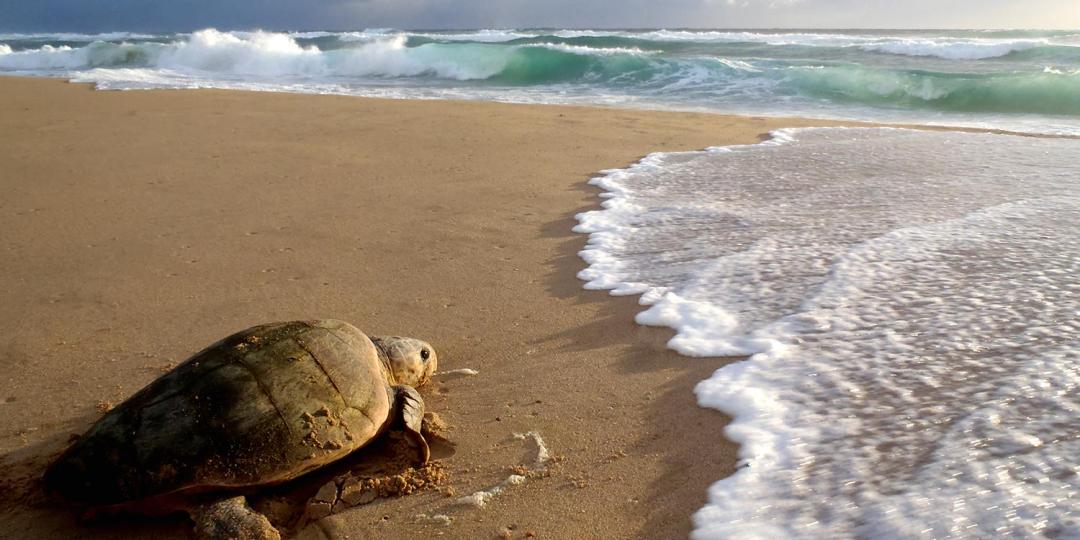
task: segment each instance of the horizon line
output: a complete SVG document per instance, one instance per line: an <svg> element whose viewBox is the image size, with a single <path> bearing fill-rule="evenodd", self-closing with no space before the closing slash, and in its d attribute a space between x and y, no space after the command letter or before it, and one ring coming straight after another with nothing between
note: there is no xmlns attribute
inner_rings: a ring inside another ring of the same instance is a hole
<svg viewBox="0 0 1080 540"><path fill-rule="evenodd" d="M905 31L1071 31L1080 32L1080 28L1061 27L862 27L820 26L696 26L634 27L612 26L569 26L565 27L543 26L530 27L520 26L456 27L384 27L376 26L349 28L288 28L264 26L242 27L208 25L200 27L180 30L146 29L130 29L67 30L51 29L10 29L0 28L0 32L16 34L79 33L88 35L119 32L170 33L187 33L210 29L229 31L309 32L351 32L367 30L394 30L404 32L460 32L484 30L513 31L563 30L580 31L625 31L629 32L646 31L778 31L788 30L809 31L859 31L868 32Z"/></svg>

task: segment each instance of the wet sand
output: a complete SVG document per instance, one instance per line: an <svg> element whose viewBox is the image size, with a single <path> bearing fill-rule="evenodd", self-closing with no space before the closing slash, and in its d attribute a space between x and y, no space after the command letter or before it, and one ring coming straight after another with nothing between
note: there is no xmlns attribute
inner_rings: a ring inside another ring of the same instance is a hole
<svg viewBox="0 0 1080 540"><path fill-rule="evenodd" d="M210 342L253 324L287 319L340 318L372 334L415 335L435 344L443 370L476 369L479 375L442 377L422 390L428 405L451 426L446 435L457 447L440 455L454 497L495 486L532 457L514 433L537 432L557 459L543 476L508 488L482 509L449 505L455 499L435 490L377 502L330 516L302 533L306 537L411 538L435 535L456 538L686 538L692 513L704 503L708 485L733 471L736 447L721 436L727 417L696 406L692 386L729 360L683 358L664 348L669 331L635 326L637 299L583 290L575 275L585 265L576 255L587 239L571 231L576 213L597 207L597 191L585 182L601 169L626 166L649 152L755 142L771 129L829 122L610 109L211 91L102 92L57 80L0 78L0 304L0 537L183 538L191 533L187 519L114 519L85 524L43 497L35 480L72 435L83 432L101 413ZM416 519L419 514L446 514L451 525Z"/></svg>

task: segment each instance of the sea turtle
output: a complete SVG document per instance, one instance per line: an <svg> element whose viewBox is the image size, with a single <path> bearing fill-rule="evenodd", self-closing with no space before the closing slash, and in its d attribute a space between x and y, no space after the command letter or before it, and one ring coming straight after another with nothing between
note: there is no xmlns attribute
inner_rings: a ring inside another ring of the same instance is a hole
<svg viewBox="0 0 1080 540"><path fill-rule="evenodd" d="M349 323L333 320L270 323L241 331L213 344L158 379L103 416L47 469L43 480L49 492L95 510L158 513L185 510L191 514L201 537L274 538L280 537L266 517L250 509L242 495L253 488L283 483L340 459L368 443L400 419L405 433L417 448L422 464L430 457L428 446L420 431L425 407L415 387L426 383L437 368L437 357L431 345L417 339L396 337L370 338Z"/></svg>

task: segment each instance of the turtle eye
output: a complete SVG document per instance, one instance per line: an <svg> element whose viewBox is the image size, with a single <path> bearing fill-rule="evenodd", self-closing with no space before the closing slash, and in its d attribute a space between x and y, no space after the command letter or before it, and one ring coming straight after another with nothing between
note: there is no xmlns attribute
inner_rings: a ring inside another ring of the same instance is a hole
<svg viewBox="0 0 1080 540"><path fill-rule="evenodd" d="M421 350L420 354L421 358L425 361L429 359L430 355L429 351L425 348Z"/></svg>

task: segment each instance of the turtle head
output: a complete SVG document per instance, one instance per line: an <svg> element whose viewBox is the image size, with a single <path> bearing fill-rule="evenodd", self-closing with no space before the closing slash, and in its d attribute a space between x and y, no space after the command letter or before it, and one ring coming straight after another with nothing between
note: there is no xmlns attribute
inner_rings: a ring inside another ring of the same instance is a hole
<svg viewBox="0 0 1080 540"><path fill-rule="evenodd" d="M417 387L426 383L437 370L437 356L433 347L429 344L418 339L403 337L384 337L371 337L378 351L392 372L398 384Z"/></svg>

